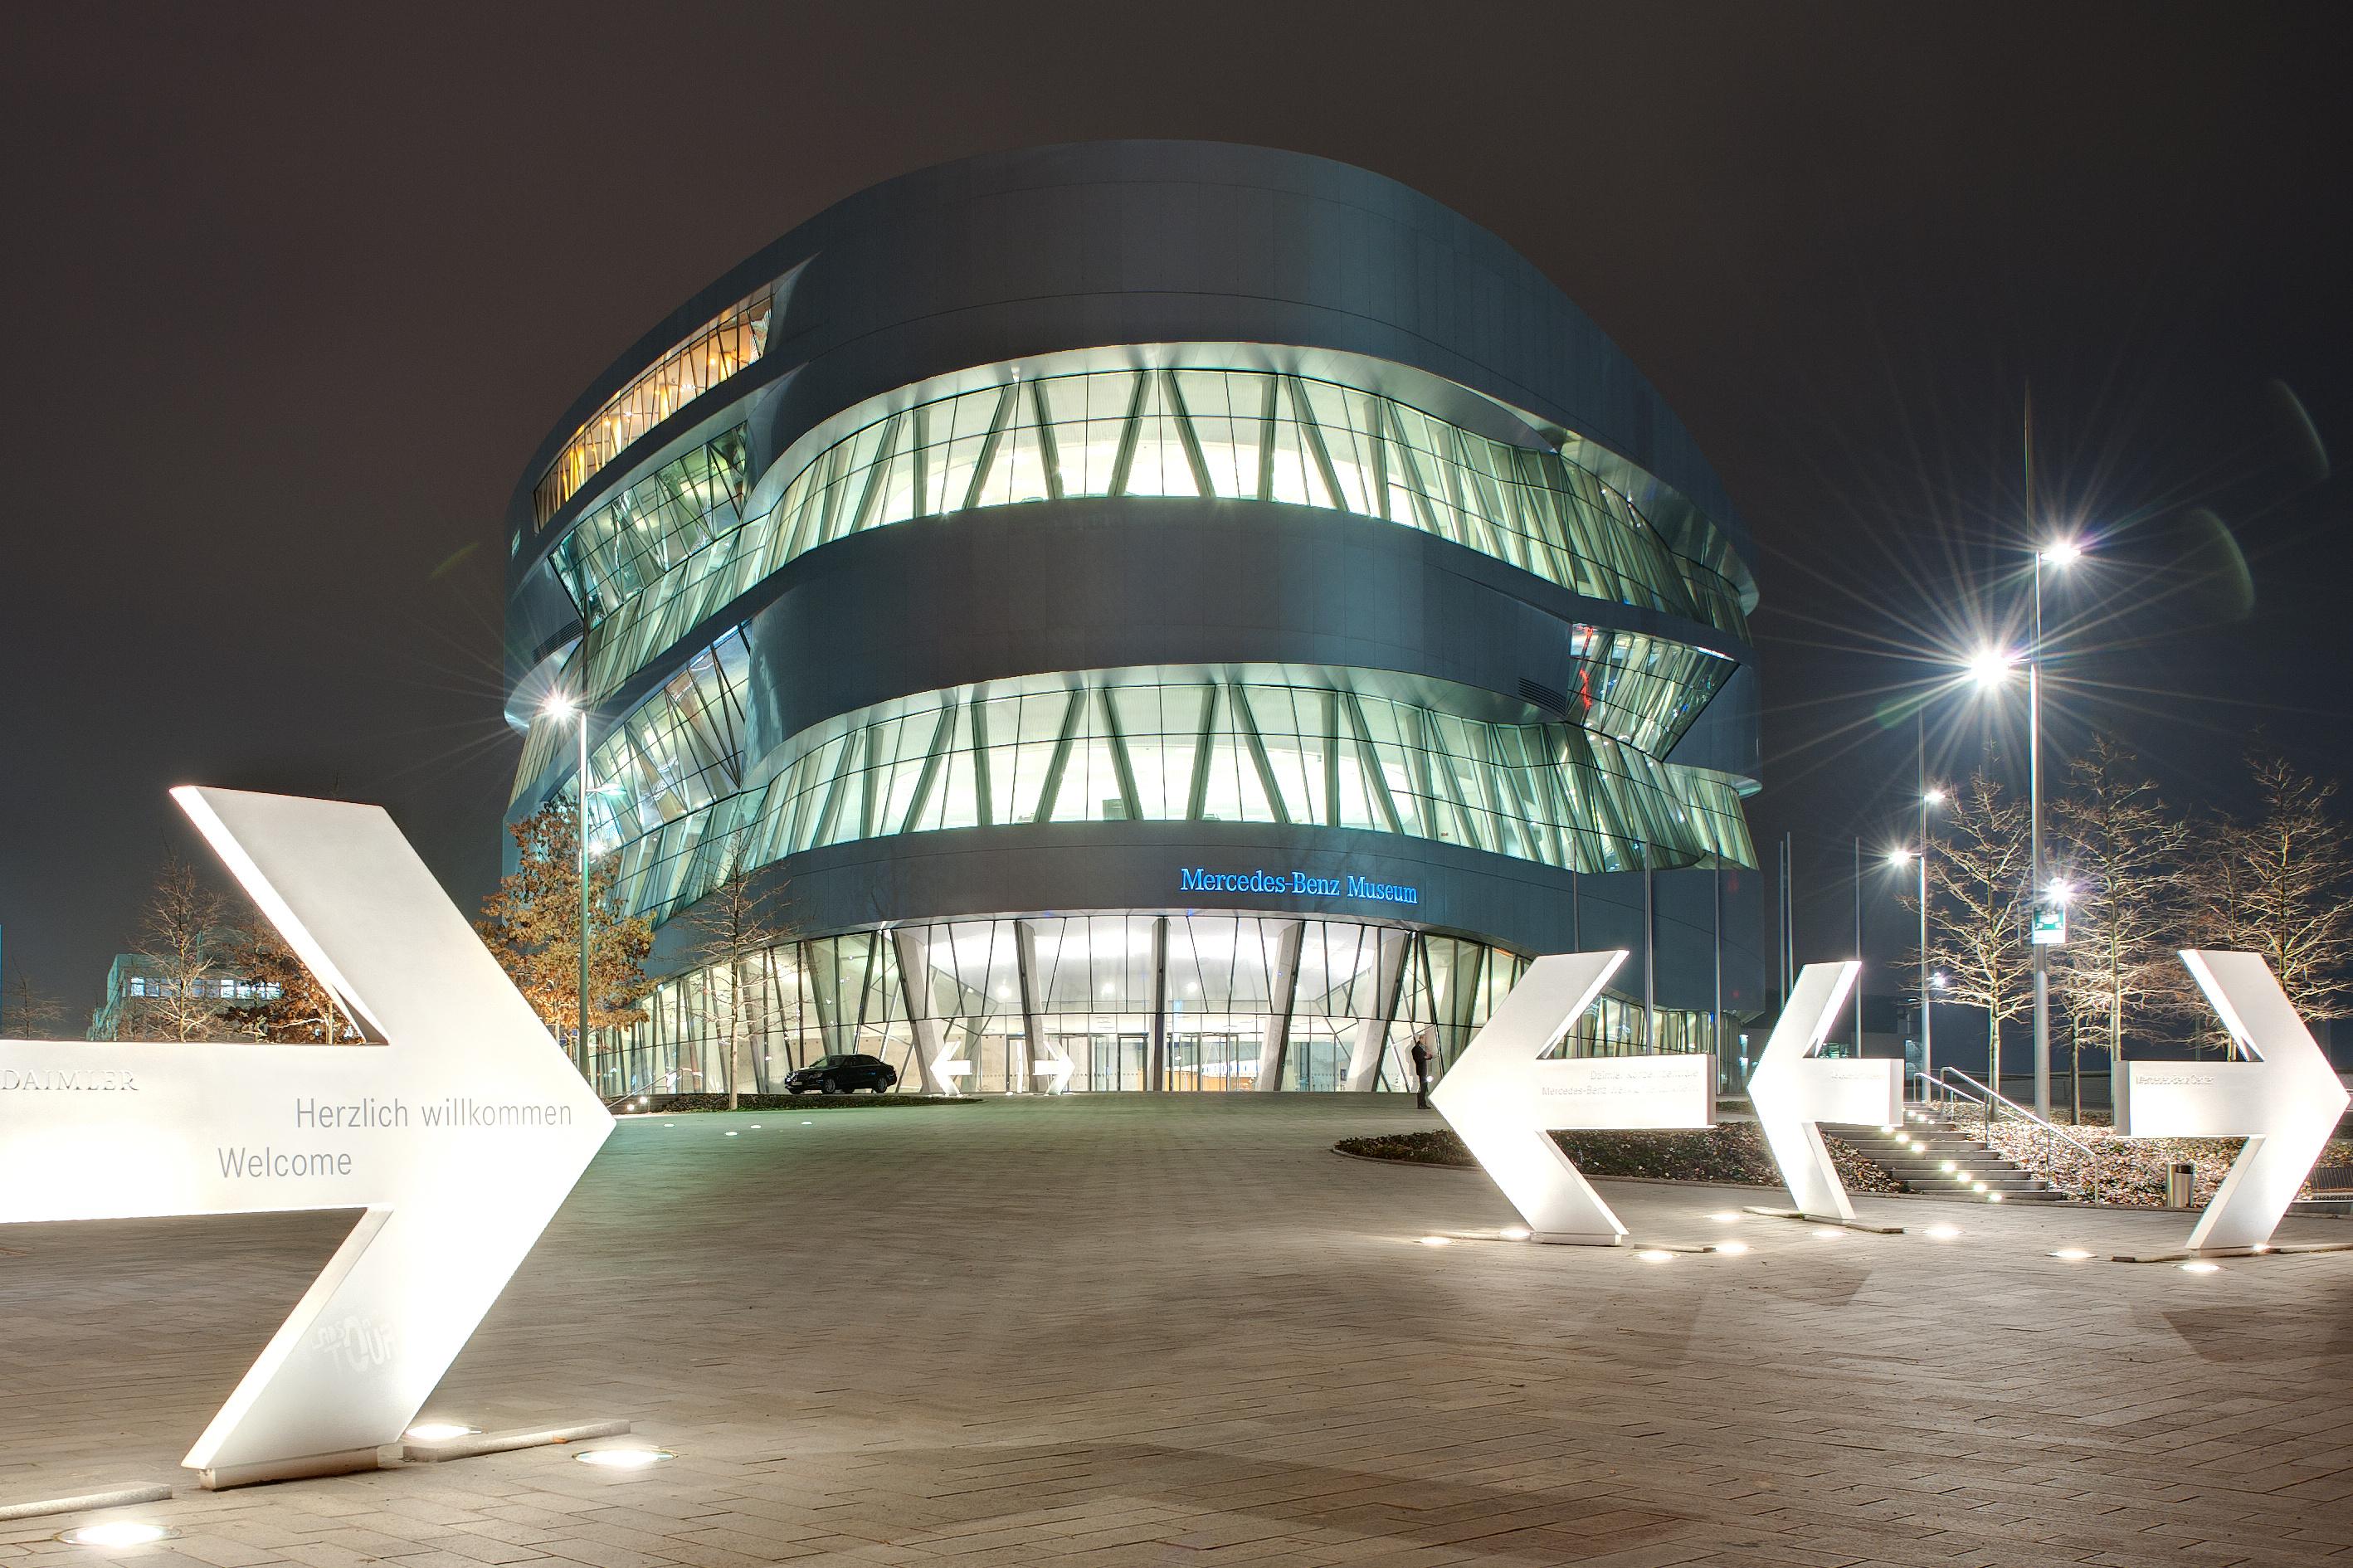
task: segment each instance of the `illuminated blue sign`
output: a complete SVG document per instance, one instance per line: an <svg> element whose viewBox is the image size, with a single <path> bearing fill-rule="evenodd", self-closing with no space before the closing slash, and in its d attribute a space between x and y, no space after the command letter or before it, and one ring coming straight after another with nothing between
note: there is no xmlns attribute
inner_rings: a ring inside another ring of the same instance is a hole
<svg viewBox="0 0 2353 1568"><path fill-rule="evenodd" d="M1351 874L1339 878L1319 878L1300 870L1286 872L1259 869L1240 873L1213 872L1205 868L1180 868L1180 890L1191 892L1240 892L1283 896L1344 898L1411 905L1419 903L1418 887L1384 883Z"/></svg>

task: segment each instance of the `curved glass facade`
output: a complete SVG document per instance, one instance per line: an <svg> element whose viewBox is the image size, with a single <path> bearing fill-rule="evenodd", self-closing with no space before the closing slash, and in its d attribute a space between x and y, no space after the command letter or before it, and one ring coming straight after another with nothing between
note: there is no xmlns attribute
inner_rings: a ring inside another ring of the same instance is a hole
<svg viewBox="0 0 2353 1568"><path fill-rule="evenodd" d="M733 863L760 866L817 847L898 834L1048 822L1218 821L1331 826L1407 835L1586 873L1717 864L1751 866L1754 856L1733 783L1711 773L1663 763L1640 749L1573 724L1487 721L1356 689L1379 679L1364 672L1293 668L1275 677L1212 677L1143 668L1031 678L928 693L860 710L794 738L769 782L755 791L666 816L652 831L627 831L651 811L645 799L685 800L681 765L651 766L607 795L601 765L591 807L592 843L619 843L624 907L659 920L699 897ZM710 655L702 681L723 689L725 664ZM668 723L630 720L625 736Z"/></svg>
<svg viewBox="0 0 2353 1568"><path fill-rule="evenodd" d="M1518 979L1525 960L1489 943L1373 922L1208 912L979 918L857 931L772 948L740 965L703 968L662 983L648 1000L649 1021L597 1053L594 1073L602 1092L724 1092L730 1033L740 1028L747 1041L748 1092L780 1092L784 1076L830 1053L878 1055L898 1068L905 1090L926 1084L929 1065L945 1058L970 1064L955 1086L966 1092L1024 1091L1050 1085L1068 1063L1071 1091L1410 1089L1410 1047L1419 1038L1444 1068ZM1640 1038L1640 1002L1605 994L1554 1054L1628 1055ZM1657 1050L1710 1050L1714 1021L1703 1013L1662 1012Z"/></svg>
<svg viewBox="0 0 2353 1568"><path fill-rule="evenodd" d="M776 286L769 284L732 307L631 379L573 435L533 489L534 520L543 526L589 479L646 433L698 397L763 357Z"/></svg>
<svg viewBox="0 0 2353 1568"><path fill-rule="evenodd" d="M1008 367L1002 384L882 412L800 462L780 497L738 526L681 534L659 550L608 544L609 532L565 554L566 579L588 618L585 688L597 697L611 692L697 624L805 552L856 532L934 514L1067 498L1196 497L1294 503L1416 528L1492 556L1582 595L1651 608L1705 624L1746 640L1740 591L1708 566L1675 552L1622 494L1553 450L1515 447L1450 424L1389 397L1325 381L1260 371L1129 369L1020 380Z"/></svg>

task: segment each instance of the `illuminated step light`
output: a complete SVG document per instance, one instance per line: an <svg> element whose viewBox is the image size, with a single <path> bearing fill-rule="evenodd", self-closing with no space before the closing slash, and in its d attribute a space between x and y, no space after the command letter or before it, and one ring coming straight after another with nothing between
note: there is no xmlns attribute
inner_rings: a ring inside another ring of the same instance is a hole
<svg viewBox="0 0 2353 1568"><path fill-rule="evenodd" d="M58 1534L54 1539L68 1544L112 1548L142 1546L178 1537L180 1533L176 1529L150 1522L128 1521L112 1521L71 1529Z"/></svg>
<svg viewBox="0 0 2353 1568"><path fill-rule="evenodd" d="M1931 1238L1938 1240L1950 1240L1957 1237L1962 1234L1957 1227L1947 1223L1940 1223L1927 1227L1926 1234Z"/></svg>
<svg viewBox="0 0 2353 1568"><path fill-rule="evenodd" d="M1452 1244L1452 1238L1441 1236L1425 1236L1419 1238L1419 1244L1428 1247L1446 1247Z"/></svg>
<svg viewBox="0 0 2353 1568"><path fill-rule="evenodd" d="M1739 1256L1747 1253L1749 1248L1746 1243L1736 1240L1732 1240L1715 1245L1711 1250L1720 1255L1730 1256Z"/></svg>
<svg viewBox="0 0 2353 1568"><path fill-rule="evenodd" d="M1672 1261L1674 1255L1669 1250L1659 1248L1646 1248L1637 1251L1634 1256L1637 1259L1648 1264L1661 1264Z"/></svg>
<svg viewBox="0 0 2353 1568"><path fill-rule="evenodd" d="M1980 1182L1971 1182L1970 1184L1973 1191L1980 1194L1987 1193L1989 1189L1987 1184Z"/></svg>
<svg viewBox="0 0 2353 1568"><path fill-rule="evenodd" d="M599 1468L629 1470L647 1468L675 1458L672 1452L657 1448L635 1447L609 1447L583 1451L574 1456L575 1461Z"/></svg>
<svg viewBox="0 0 2353 1568"><path fill-rule="evenodd" d="M1994 1203L2000 1203L2004 1201L2004 1194L1999 1192L1988 1193L1988 1201Z"/></svg>
<svg viewBox="0 0 2353 1568"><path fill-rule="evenodd" d="M2219 1272L2221 1266L2211 1261L2194 1260L2182 1263L2179 1267L2183 1271L2200 1275Z"/></svg>
<svg viewBox="0 0 2353 1568"><path fill-rule="evenodd" d="M1941 1171L1946 1173L1951 1173L1957 1171L1957 1167L1955 1162L1947 1160L1941 1163Z"/></svg>
<svg viewBox="0 0 2353 1568"><path fill-rule="evenodd" d="M437 1443L458 1437L478 1434L480 1429L470 1426L443 1422L425 1422L410 1426L404 1435L406 1439L427 1443Z"/></svg>
<svg viewBox="0 0 2353 1568"><path fill-rule="evenodd" d="M1898 1129L1892 1125L1883 1125L1878 1131L1883 1134L1894 1134Z"/></svg>
<svg viewBox="0 0 2353 1568"><path fill-rule="evenodd" d="M2074 1247L2069 1247L2053 1250L2050 1255L2054 1258L2069 1261L2081 1261L2089 1259L2094 1256L2089 1249Z"/></svg>

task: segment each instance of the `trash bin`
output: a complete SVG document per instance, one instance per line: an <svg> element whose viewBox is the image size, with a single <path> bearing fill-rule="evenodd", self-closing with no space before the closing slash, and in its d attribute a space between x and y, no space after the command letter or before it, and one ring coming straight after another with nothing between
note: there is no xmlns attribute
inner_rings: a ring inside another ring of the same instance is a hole
<svg viewBox="0 0 2353 1568"><path fill-rule="evenodd" d="M2166 1206L2174 1209L2188 1209L2193 1205L2196 1173L2196 1167L2191 1162L2173 1162L2168 1166Z"/></svg>

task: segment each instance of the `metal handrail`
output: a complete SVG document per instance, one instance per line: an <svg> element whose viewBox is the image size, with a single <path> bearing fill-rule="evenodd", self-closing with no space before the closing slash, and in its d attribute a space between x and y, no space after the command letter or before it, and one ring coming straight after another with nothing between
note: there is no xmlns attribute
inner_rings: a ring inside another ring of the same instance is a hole
<svg viewBox="0 0 2353 1568"><path fill-rule="evenodd" d="M2098 1201L2099 1155L2092 1147L2044 1118L1956 1068L1945 1066L1926 1081L1945 1089L1948 1095L1966 1098L1985 1104L1988 1129L1994 1119L1994 1106L1998 1104L2077 1150L2086 1158L2090 1198ZM1971 1094L1957 1088L1948 1079L1957 1079L1975 1092Z"/></svg>

